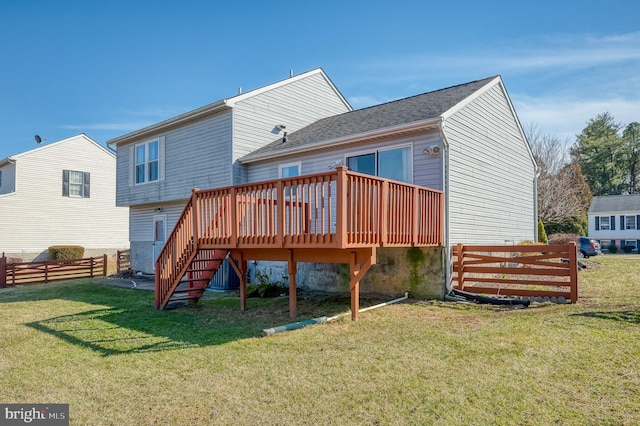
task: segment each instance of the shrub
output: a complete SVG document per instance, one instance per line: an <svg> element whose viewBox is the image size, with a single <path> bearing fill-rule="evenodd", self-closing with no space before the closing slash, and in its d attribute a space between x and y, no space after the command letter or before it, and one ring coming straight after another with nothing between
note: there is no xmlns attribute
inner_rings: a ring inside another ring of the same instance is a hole
<svg viewBox="0 0 640 426"><path fill-rule="evenodd" d="M545 244L548 244L548 239L543 222L540 218L538 224L538 242Z"/></svg>
<svg viewBox="0 0 640 426"><path fill-rule="evenodd" d="M608 252L613 254L617 253L617 249L618 250L616 245L612 243L608 246L607 247Z"/></svg>
<svg viewBox="0 0 640 426"><path fill-rule="evenodd" d="M84 247L80 246L50 246L48 249L49 258L53 260L58 260L79 259L83 258L84 252Z"/></svg>
<svg viewBox="0 0 640 426"><path fill-rule="evenodd" d="M623 252L628 254L632 252L635 247L630 245L624 245L626 246L622 247Z"/></svg>
<svg viewBox="0 0 640 426"><path fill-rule="evenodd" d="M568 244L572 242L578 243L579 236L575 234L561 233L557 233L549 235L548 239L549 243L554 245L558 244L561 245Z"/></svg>
<svg viewBox="0 0 640 426"><path fill-rule="evenodd" d="M283 281L288 278L284 276L282 281L271 281L268 275L259 271L256 271L256 276L257 284L247 286L247 297L255 297L266 298L277 297L281 295L287 295L289 292L289 288Z"/></svg>

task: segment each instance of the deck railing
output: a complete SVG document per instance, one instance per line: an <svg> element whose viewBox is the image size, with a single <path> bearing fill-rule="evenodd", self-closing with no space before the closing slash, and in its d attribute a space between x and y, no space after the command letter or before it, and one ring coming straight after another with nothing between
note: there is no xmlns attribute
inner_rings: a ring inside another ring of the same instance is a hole
<svg viewBox="0 0 640 426"><path fill-rule="evenodd" d="M444 237L443 192L435 190L349 171L343 166L329 172L206 190L194 190L156 262L156 276L168 286L183 275L199 249L300 248L334 248L339 249L386 246L442 246Z"/></svg>

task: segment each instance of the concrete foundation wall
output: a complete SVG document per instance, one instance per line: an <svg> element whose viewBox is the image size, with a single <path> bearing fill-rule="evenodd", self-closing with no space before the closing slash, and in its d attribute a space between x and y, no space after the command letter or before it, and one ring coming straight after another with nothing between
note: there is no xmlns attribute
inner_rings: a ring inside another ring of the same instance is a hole
<svg viewBox="0 0 640 426"><path fill-rule="evenodd" d="M153 273L153 267L155 259L153 257L153 242L147 241L130 241L131 253L131 267L133 271L141 271L145 273Z"/></svg>
<svg viewBox="0 0 640 426"><path fill-rule="evenodd" d="M377 263L371 267L360 282L360 293L373 293L392 296L401 295L408 291L411 297L418 298L443 299L445 292L445 282L443 258L443 248L377 248ZM349 267L345 264L299 263L296 277L298 289L317 290L333 292L349 292ZM287 262L266 262L249 262L249 275L248 280L251 284L256 282L256 271L269 276L272 282L279 282L288 283Z"/></svg>

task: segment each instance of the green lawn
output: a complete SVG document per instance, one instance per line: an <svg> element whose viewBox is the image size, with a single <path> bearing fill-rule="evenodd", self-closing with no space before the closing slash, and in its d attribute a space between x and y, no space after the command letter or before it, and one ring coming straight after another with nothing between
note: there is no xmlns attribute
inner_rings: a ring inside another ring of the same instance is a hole
<svg viewBox="0 0 640 426"><path fill-rule="evenodd" d="M640 424L640 256L608 255L593 260L600 266L580 273L580 302L574 305L536 304L524 309L411 300L361 314L358 323L346 319L262 338L262 329L289 323L287 299L249 300L247 313L240 313L238 299L223 297L199 302L197 307L166 311L154 310L152 293L96 285L88 281L0 289L0 403L70 403L71 425L161 425L378 424L533 424ZM349 299L333 297L322 300L299 299L299 320L348 311Z"/></svg>

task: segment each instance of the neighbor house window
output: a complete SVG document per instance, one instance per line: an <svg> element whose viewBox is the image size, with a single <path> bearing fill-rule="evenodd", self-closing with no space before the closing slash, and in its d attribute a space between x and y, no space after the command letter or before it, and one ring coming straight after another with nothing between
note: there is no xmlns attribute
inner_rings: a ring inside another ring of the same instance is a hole
<svg viewBox="0 0 640 426"><path fill-rule="evenodd" d="M412 176L411 145L402 147L387 149L382 149L372 152L346 158L349 170L357 172L409 183L412 183Z"/></svg>
<svg viewBox="0 0 640 426"><path fill-rule="evenodd" d="M636 228L636 216L634 215L630 215L632 216L625 216L625 229L630 230L635 230Z"/></svg>
<svg viewBox="0 0 640 426"><path fill-rule="evenodd" d="M600 230L610 230L610 217L608 216L604 216L600 217Z"/></svg>
<svg viewBox="0 0 640 426"><path fill-rule="evenodd" d="M135 146L135 183L138 184L149 182L154 182L159 180L159 140L155 140L140 144Z"/></svg>
<svg viewBox="0 0 640 426"><path fill-rule="evenodd" d="M63 196L71 197L90 198L90 173L70 170L63 170L63 186L62 190Z"/></svg>

